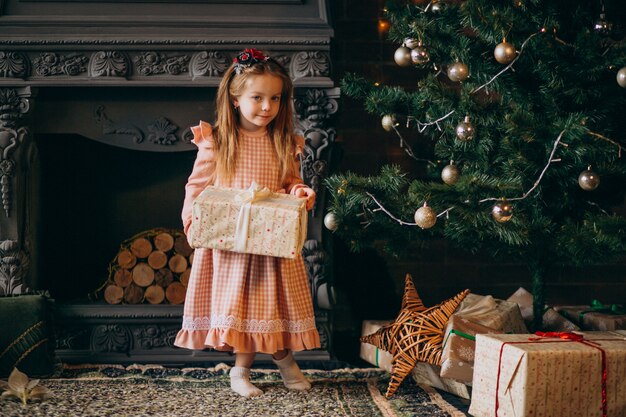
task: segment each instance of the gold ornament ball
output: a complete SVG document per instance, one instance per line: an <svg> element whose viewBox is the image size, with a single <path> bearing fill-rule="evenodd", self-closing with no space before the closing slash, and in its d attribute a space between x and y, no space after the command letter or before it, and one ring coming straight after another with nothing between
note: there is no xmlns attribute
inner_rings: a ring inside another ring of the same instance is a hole
<svg viewBox="0 0 626 417"><path fill-rule="evenodd" d="M470 121L469 116L466 116L463 122L459 123L456 128L456 135L459 140L464 142L469 141L473 139L475 135L475 129L474 125Z"/></svg>
<svg viewBox="0 0 626 417"><path fill-rule="evenodd" d="M589 168L580 173L578 180L579 185L583 190L588 191L592 191L596 189L600 183L600 178L598 174L593 171Z"/></svg>
<svg viewBox="0 0 626 417"><path fill-rule="evenodd" d="M437 216L433 209L426 204L420 208L415 212L414 218L417 225L423 229L428 229L434 226L437 220Z"/></svg>
<svg viewBox="0 0 626 417"><path fill-rule="evenodd" d="M458 168L454 165L453 164L449 164L442 169L441 176L443 182L449 185L453 185L457 182L459 174Z"/></svg>
<svg viewBox="0 0 626 417"><path fill-rule="evenodd" d="M395 51L394 56L394 60L399 66L404 67L411 65L412 61L411 60L411 50L405 46L401 46Z"/></svg>
<svg viewBox="0 0 626 417"><path fill-rule="evenodd" d="M496 222L500 223L504 223L508 221L512 218L513 212L513 208L511 204L506 201L502 201L494 205L491 212L493 218Z"/></svg>
<svg viewBox="0 0 626 417"><path fill-rule="evenodd" d="M411 56L411 60L414 65L421 66L428 64L430 60L430 56L428 51L423 46L419 45L412 49L410 54Z"/></svg>
<svg viewBox="0 0 626 417"><path fill-rule="evenodd" d="M619 86L623 88L626 88L626 67L622 67L617 73L616 79Z"/></svg>
<svg viewBox="0 0 626 417"><path fill-rule="evenodd" d="M466 64L459 62L457 62L448 67L447 74L450 80L457 82L466 80L469 76L469 70Z"/></svg>
<svg viewBox="0 0 626 417"><path fill-rule="evenodd" d="M494 50L494 56L497 61L502 64L508 64L513 61L516 55L516 51L514 45L504 40L502 43L498 44Z"/></svg>
<svg viewBox="0 0 626 417"><path fill-rule="evenodd" d="M381 123L382 127L387 131L391 131L397 123L395 117L392 115L386 115L382 117Z"/></svg>
<svg viewBox="0 0 626 417"><path fill-rule="evenodd" d="M336 231L339 225L339 222L336 215L332 212L328 212L325 216L323 220L324 226L331 231Z"/></svg>

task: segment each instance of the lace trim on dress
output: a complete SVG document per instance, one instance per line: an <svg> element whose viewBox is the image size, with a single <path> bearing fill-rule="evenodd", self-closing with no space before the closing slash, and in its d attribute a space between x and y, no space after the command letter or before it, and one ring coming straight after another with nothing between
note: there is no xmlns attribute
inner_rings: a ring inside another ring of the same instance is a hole
<svg viewBox="0 0 626 417"><path fill-rule="evenodd" d="M212 328L221 328L234 329L240 332L251 333L264 333L287 332L294 333L307 331L316 329L315 324L315 318L311 317L306 319L293 321L284 319L272 320L241 319L234 316L216 315L209 317L183 317L182 329L187 330L208 330Z"/></svg>

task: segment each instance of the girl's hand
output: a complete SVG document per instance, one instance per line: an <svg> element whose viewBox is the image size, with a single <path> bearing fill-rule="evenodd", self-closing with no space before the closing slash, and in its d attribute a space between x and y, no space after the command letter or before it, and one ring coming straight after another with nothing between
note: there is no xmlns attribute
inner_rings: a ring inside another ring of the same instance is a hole
<svg viewBox="0 0 626 417"><path fill-rule="evenodd" d="M315 191L308 187L300 187L302 188L298 188L295 192L295 196L298 197L306 197L307 201L306 202L306 209L310 211L313 207L315 203L316 194Z"/></svg>

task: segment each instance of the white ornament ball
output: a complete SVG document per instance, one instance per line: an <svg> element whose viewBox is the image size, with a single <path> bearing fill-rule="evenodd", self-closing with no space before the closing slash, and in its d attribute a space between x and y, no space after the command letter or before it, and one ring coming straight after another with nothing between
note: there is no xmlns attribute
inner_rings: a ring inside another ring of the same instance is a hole
<svg viewBox="0 0 626 417"><path fill-rule="evenodd" d="M326 228L330 230L330 231L334 231L338 229L339 223L337 217L334 212L328 212L325 216L323 222Z"/></svg>
<svg viewBox="0 0 626 417"><path fill-rule="evenodd" d="M469 71L468 66L461 62L457 62L448 67L447 74L450 80L457 82L466 80L469 76Z"/></svg>
<svg viewBox="0 0 626 417"><path fill-rule="evenodd" d="M415 213L414 218L417 225L423 229L428 229L432 227L436 224L437 218L436 214L432 208L425 203L424 206L420 207Z"/></svg>
<svg viewBox="0 0 626 417"><path fill-rule="evenodd" d="M626 88L626 67L622 67L617 73L616 79L619 86L623 88Z"/></svg>
<svg viewBox="0 0 626 417"><path fill-rule="evenodd" d="M411 65L412 61L411 60L411 50L405 46L401 46L395 51L394 56L394 60L399 66L403 67Z"/></svg>
<svg viewBox="0 0 626 417"><path fill-rule="evenodd" d="M391 131L397 124L396 120L394 115L386 115L382 117L381 123L382 127L387 131Z"/></svg>

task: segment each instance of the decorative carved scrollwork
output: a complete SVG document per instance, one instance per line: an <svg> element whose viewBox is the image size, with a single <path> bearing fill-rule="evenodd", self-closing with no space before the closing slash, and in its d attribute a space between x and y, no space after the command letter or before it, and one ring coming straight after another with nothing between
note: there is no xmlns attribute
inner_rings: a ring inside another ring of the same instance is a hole
<svg viewBox="0 0 626 417"><path fill-rule="evenodd" d="M311 286L312 298L316 307L327 309L331 309L334 302L334 296L328 282L328 275L326 270L328 259L327 255L321 243L316 240L307 240L303 246L302 255L304 260Z"/></svg>
<svg viewBox="0 0 626 417"><path fill-rule="evenodd" d="M2 203L6 216L9 217L10 213L12 194L11 188L16 169L16 164L12 157L12 155L22 143L28 134L28 129L21 127L16 129L18 121L27 113L30 107L28 99L20 95L16 89L0 89L0 192Z"/></svg>
<svg viewBox="0 0 626 417"><path fill-rule="evenodd" d="M91 336L91 346L93 351L100 352L129 352L132 348L132 336L130 330L127 326L123 326L115 324L108 324L95 327Z"/></svg>
<svg viewBox="0 0 626 417"><path fill-rule="evenodd" d="M0 76L7 78L19 78L26 79L29 75L30 64L28 59L25 54L18 52L12 52L0 51Z"/></svg>
<svg viewBox="0 0 626 417"><path fill-rule="evenodd" d="M63 75L76 76L87 71L88 58L81 54L76 53L67 55L62 55L55 53L43 53L38 57L34 59L34 67L37 74L44 76L50 76Z"/></svg>
<svg viewBox="0 0 626 417"><path fill-rule="evenodd" d="M144 136L142 131L138 128L134 126L116 126L113 121L109 119L105 112L105 106L99 106L95 111L95 118L97 123L102 123L102 128L103 134L111 134L130 135L134 139L135 143L139 143L143 142Z"/></svg>
<svg viewBox="0 0 626 417"><path fill-rule="evenodd" d="M328 76L330 72L330 63L327 55L318 51L309 51L305 52L300 52L294 55L291 65L291 74L294 78L317 77Z"/></svg>
<svg viewBox="0 0 626 417"><path fill-rule="evenodd" d="M31 290L25 286L24 280L29 264L29 257L21 250L18 242L14 240L5 240L0 243L0 296L15 295L22 294Z"/></svg>
<svg viewBox="0 0 626 417"><path fill-rule="evenodd" d="M147 127L150 132L148 138L151 142L162 145L171 145L175 143L178 139L175 134L178 129L178 127L170 122L169 120L164 117L160 117Z"/></svg>
<svg viewBox="0 0 626 417"><path fill-rule="evenodd" d="M116 51L100 51L92 54L89 66L89 76L94 77L126 77L129 73L131 65L128 58L124 53Z"/></svg>
<svg viewBox="0 0 626 417"><path fill-rule="evenodd" d="M188 72L188 64L190 60L190 55L169 56L156 52L151 51L149 52L145 52L135 57L134 60L137 66L137 72L142 75L146 76L162 74L178 75L185 72Z"/></svg>
<svg viewBox="0 0 626 417"><path fill-rule="evenodd" d="M332 128L326 128L326 123L330 116L336 112L338 107L336 100L329 97L324 90L311 89L306 91L305 96L296 98L295 105L299 115L298 124L298 129L305 138L305 143L304 156L301 162L301 167L304 180L317 192L319 192L322 180L326 174L326 169L327 165L324 157L324 153L334 141L336 131Z"/></svg>
<svg viewBox="0 0 626 417"><path fill-rule="evenodd" d="M193 80L199 77L218 77L222 75L230 65L229 59L220 51L204 51L194 55L191 61L190 69Z"/></svg>
<svg viewBox="0 0 626 417"><path fill-rule="evenodd" d="M136 328L133 331L136 342L141 349L150 349L162 347L173 347L175 338L179 330L179 327L169 327L157 325L147 325L142 327Z"/></svg>

